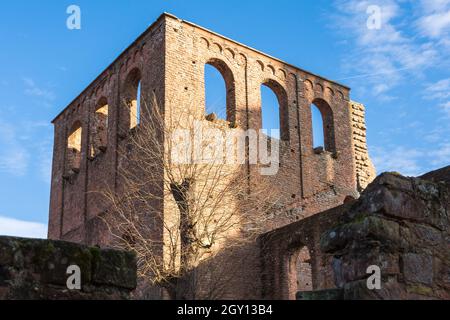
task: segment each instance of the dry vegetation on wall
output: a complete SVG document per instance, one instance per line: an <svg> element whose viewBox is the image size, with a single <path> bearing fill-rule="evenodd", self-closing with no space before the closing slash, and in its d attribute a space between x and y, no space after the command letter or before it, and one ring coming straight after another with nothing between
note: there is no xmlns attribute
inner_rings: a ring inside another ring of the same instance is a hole
<svg viewBox="0 0 450 320"><path fill-rule="evenodd" d="M128 141L119 152L118 174L121 188L102 190L103 198L110 209L104 218L115 241L116 248L135 252L138 257L138 274L147 284L163 286L173 298L176 294L177 281L189 275L191 278L189 287L195 287L190 291L195 291L196 283L204 282L195 270L200 264L204 265L216 257L221 249L241 246L255 240L261 232L268 213L276 204L270 187L252 178L251 186L246 164L227 164L223 157L210 148L215 137L208 133L208 129L230 130L228 122L218 120L208 121L203 114L191 112L194 108L185 108L183 112L163 113L155 99L147 106L144 102L139 126L127 137ZM188 131L189 141L194 141L200 129L203 137L196 150L188 150L187 159L200 151L203 161L180 161L172 151L187 141L178 141L180 129ZM218 282L228 282L225 277L220 277L216 271L214 277L214 284L210 284L210 291L221 286ZM211 274L202 276L211 278Z"/></svg>

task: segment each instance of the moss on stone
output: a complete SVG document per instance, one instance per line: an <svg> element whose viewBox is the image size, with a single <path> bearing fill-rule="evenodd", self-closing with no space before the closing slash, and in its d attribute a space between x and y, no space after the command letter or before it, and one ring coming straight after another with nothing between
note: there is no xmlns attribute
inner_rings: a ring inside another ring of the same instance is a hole
<svg viewBox="0 0 450 320"><path fill-rule="evenodd" d="M407 289L408 293L412 293L421 295L426 296L432 296L433 294L433 289L429 287L421 285L411 285L407 287Z"/></svg>

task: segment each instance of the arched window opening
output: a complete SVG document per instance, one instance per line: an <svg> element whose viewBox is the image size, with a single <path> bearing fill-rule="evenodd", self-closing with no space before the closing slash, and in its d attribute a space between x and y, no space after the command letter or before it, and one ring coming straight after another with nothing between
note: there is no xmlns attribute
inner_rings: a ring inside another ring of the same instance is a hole
<svg viewBox="0 0 450 320"><path fill-rule="evenodd" d="M130 128L132 129L138 126L140 122L141 118L141 81L139 81L137 88L136 98L134 102L132 110L130 115L131 119L131 123Z"/></svg>
<svg viewBox="0 0 450 320"><path fill-rule="evenodd" d="M220 73L213 65L205 64L205 96L206 114L209 115L213 113L220 119L227 119L226 104L226 86L225 81Z"/></svg>
<svg viewBox="0 0 450 320"><path fill-rule="evenodd" d="M235 98L235 87L234 78L232 72L229 68L223 61L216 59L212 59L205 64L204 76L205 74L205 111L208 119L215 119L210 115L214 114L219 118L234 123L235 121L235 109L236 105Z"/></svg>
<svg viewBox="0 0 450 320"><path fill-rule="evenodd" d="M311 106L312 120L312 145L315 151L319 153L323 151L327 151L333 153L336 151L335 147L334 124L333 113L331 108L326 101L321 99L317 99L313 101Z"/></svg>
<svg viewBox="0 0 450 320"><path fill-rule="evenodd" d="M261 102L262 124L262 129L267 130L267 134L273 138L280 139L280 108L277 96L269 87L265 85L261 85Z"/></svg>
<svg viewBox="0 0 450 320"><path fill-rule="evenodd" d="M273 80L267 80L261 86L261 102L262 124L262 129L267 129L269 134L274 138L279 138L284 141L289 141L289 126L288 103L287 94L284 88L278 83ZM279 134L274 134L273 129L278 129ZM270 133L270 129L272 129L272 134Z"/></svg>
<svg viewBox="0 0 450 320"><path fill-rule="evenodd" d="M297 259L297 269L296 267L297 275L297 292L313 291L313 285L312 272L311 259L309 251L307 247L303 247L298 254Z"/></svg>
<svg viewBox="0 0 450 320"><path fill-rule="evenodd" d="M82 134L82 127L80 122L76 122L72 127L69 133L67 144L67 168L73 172L78 173L80 169L81 161Z"/></svg>
<svg viewBox="0 0 450 320"><path fill-rule="evenodd" d="M141 99L142 95L141 88L141 74L138 69L134 69L128 76L125 85L125 97L126 101L127 113L125 116L126 122L128 125L128 129L133 129L137 127L140 121L141 115L141 107L142 103Z"/></svg>
<svg viewBox="0 0 450 320"><path fill-rule="evenodd" d="M323 121L322 116L320 111L317 107L316 105L312 104L311 106L312 120L312 125L313 131L312 135L313 139L313 148L316 150L321 150L319 149L325 150L324 133L325 131L323 125Z"/></svg>
<svg viewBox="0 0 450 320"><path fill-rule="evenodd" d="M92 158L98 155L98 154L106 152L108 141L108 117L109 107L106 98L102 98L97 105L92 122L91 147L90 154Z"/></svg>

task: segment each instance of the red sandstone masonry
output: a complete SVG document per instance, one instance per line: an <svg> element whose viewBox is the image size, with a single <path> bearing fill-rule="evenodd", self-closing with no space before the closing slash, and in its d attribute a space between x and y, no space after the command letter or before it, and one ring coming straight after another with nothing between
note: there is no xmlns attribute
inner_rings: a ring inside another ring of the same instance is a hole
<svg viewBox="0 0 450 320"><path fill-rule="evenodd" d="M281 151L281 164L279 174L266 179L282 198L284 206L295 208L286 215L276 216L267 227L269 231L341 204L348 195L357 196L357 171L355 161L353 128L349 94L349 88L303 70L198 26L164 13L155 23L126 50L54 120L55 133L49 230L49 238L93 245L108 246L111 240L107 231L97 218L104 210L95 192L108 186L120 190L121 185L116 173L116 167L127 161L118 157L118 149L126 145L126 133L123 129L128 121L123 102L128 93L128 82L131 74L137 73L141 74L142 98L150 102L153 93L163 110L176 112L177 108L198 108L199 112L204 112L205 104L204 89L204 64L211 64L221 72L227 85L227 119L242 129L260 129L262 124L260 86L264 84L270 87L279 98L282 134ZM94 158L89 159L89 153L94 113L99 101L106 98L109 108L107 149ZM66 142L70 129L77 120L82 124L81 164L78 173L67 175L67 151ZM321 110L325 120L327 150L319 154L313 151L311 110L310 105L314 102ZM244 284L242 288L236 288L235 297L259 296L260 284L256 290ZM246 279L259 270L258 261L248 262L247 270L242 270L241 276ZM253 178L258 173L255 167L248 166ZM165 203L160 206L169 210Z"/></svg>

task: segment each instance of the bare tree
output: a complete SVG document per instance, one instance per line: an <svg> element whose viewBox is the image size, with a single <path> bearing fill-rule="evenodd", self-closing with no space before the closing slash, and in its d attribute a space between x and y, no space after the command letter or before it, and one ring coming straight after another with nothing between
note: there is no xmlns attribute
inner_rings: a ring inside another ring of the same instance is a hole
<svg viewBox="0 0 450 320"><path fill-rule="evenodd" d="M148 283L166 288L172 298L176 296L177 280L191 274L198 265L212 259L223 247L240 246L259 235L267 213L276 201L271 196L271 189L256 177L249 178L248 165L229 161L233 152L221 149L219 144L225 140L216 137L238 129L226 122L210 117L207 121L203 113L195 112L189 107L163 112L154 98L151 104L143 106L139 125L120 143L117 187L104 190L102 194L109 209L104 219L109 228L117 247L135 252L137 256L139 276ZM228 147L237 145L235 140L228 140Z"/></svg>

